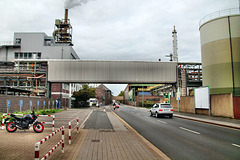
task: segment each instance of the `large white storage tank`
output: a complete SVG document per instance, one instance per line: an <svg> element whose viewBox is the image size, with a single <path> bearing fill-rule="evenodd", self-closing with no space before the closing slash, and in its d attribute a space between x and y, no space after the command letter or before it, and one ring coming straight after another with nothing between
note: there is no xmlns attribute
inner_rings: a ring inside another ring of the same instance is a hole
<svg viewBox="0 0 240 160"><path fill-rule="evenodd" d="M210 86L210 94L216 94L233 93L233 95L240 95L240 16L240 12L238 8L234 9L230 9L217 12L211 14L203 18L200 22L201 49L202 61L202 68L203 86Z"/></svg>

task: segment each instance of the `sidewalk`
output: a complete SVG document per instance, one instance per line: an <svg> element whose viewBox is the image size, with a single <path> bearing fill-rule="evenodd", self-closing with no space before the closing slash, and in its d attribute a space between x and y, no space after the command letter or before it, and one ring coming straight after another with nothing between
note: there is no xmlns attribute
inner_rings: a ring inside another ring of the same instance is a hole
<svg viewBox="0 0 240 160"><path fill-rule="evenodd" d="M106 160L119 159L126 160L124 159L137 160L142 160L149 159L153 160L162 159L169 159L163 153L156 148L151 148L144 142L139 139L127 128L123 124L108 108L109 107L104 107L99 109L107 113L107 115L114 129L80 129L80 133L73 136L76 137L72 140L72 144L69 146L67 140L65 140L66 145L64 154L60 154L62 153L52 155L49 159L55 160L53 159L80 160L78 159L85 160ZM65 111L65 116L67 113Z"/></svg>
<svg viewBox="0 0 240 160"><path fill-rule="evenodd" d="M64 153L62 153L60 146L52 153L48 159L53 160L80 160L106 160L119 159L142 160L149 159L153 160L170 159L158 149L150 143L127 124L123 124L122 120L116 117L108 107L102 107L100 108L70 109L55 114L55 130L62 126L65 126L65 144ZM18 130L13 133L9 133L5 130L0 130L0 159L15 160L15 159L28 160L34 159L34 144L44 138L51 133L51 125L45 125L45 129L42 133L38 134L31 129L26 131ZM84 129L82 124L79 134L75 129L72 133L72 143L70 146L68 140L68 122L75 118L77 116L79 116L79 123L83 124L93 110L102 110L106 113L112 125L113 129ZM61 134L58 133L40 146L40 157L42 157L61 139Z"/></svg>

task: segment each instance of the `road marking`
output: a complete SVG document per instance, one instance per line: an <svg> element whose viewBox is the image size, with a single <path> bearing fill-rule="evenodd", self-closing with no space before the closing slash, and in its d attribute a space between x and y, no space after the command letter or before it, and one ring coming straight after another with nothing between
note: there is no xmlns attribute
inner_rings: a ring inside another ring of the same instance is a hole
<svg viewBox="0 0 240 160"><path fill-rule="evenodd" d="M166 124L168 123L160 120L156 120L159 122L165 124Z"/></svg>
<svg viewBox="0 0 240 160"><path fill-rule="evenodd" d="M145 116L143 117L147 118L149 118L151 117Z"/></svg>
<svg viewBox="0 0 240 160"><path fill-rule="evenodd" d="M185 130L186 131L188 131L199 135L200 133L192 130L181 127L178 128Z"/></svg>
<svg viewBox="0 0 240 160"><path fill-rule="evenodd" d="M238 147L240 148L240 145L234 144L232 144L233 146Z"/></svg>

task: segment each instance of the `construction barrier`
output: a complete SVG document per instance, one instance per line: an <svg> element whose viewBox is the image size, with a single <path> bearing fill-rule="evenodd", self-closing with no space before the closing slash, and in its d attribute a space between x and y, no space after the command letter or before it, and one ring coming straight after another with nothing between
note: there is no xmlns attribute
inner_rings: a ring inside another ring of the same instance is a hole
<svg viewBox="0 0 240 160"><path fill-rule="evenodd" d="M53 117L53 121L51 122L41 122L44 124L52 124L52 131L54 131L55 117L55 115L38 115L36 116L43 117ZM2 124L2 129L4 129L5 128L4 123L5 117L6 115L10 115L10 113L3 113ZM26 114L13 114L15 115L19 115L23 116Z"/></svg>
<svg viewBox="0 0 240 160"><path fill-rule="evenodd" d="M76 128L77 128L77 133L79 133L79 118L77 117L75 118L69 122L69 144L71 144L71 139L72 139L71 135L72 131ZM77 123L73 128L72 130L71 127L72 129L71 125L73 121L74 121L77 120Z"/></svg>
<svg viewBox="0 0 240 160"><path fill-rule="evenodd" d="M39 160L40 152L40 145L47 141L48 140L59 132L62 131L62 139L54 146L53 147L50 151L49 149L49 152L43 156L44 157L40 159L42 160L47 159L51 154L54 150L56 150L57 147L61 145L59 144L62 144L62 153L64 153L64 126L61 127L57 130L53 132L49 135L47 136L43 139L36 143L35 144L35 160Z"/></svg>

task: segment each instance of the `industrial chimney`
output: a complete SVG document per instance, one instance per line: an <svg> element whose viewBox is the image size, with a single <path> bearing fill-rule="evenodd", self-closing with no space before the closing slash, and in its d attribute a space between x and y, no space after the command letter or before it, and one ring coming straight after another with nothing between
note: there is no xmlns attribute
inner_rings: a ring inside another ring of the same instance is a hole
<svg viewBox="0 0 240 160"><path fill-rule="evenodd" d="M73 45L72 42L72 27L70 23L70 20L68 18L68 9L65 9L64 19L60 20L61 19L56 19L55 22L55 28L53 33L53 37L55 41L55 43L68 44L72 46Z"/></svg>
<svg viewBox="0 0 240 160"><path fill-rule="evenodd" d="M174 29L172 33L173 41L173 60L178 62L178 57L177 48L178 50L177 45L177 32L175 28L175 27L174 25Z"/></svg>
<svg viewBox="0 0 240 160"><path fill-rule="evenodd" d="M68 20L68 9L65 9L65 24L67 24Z"/></svg>

